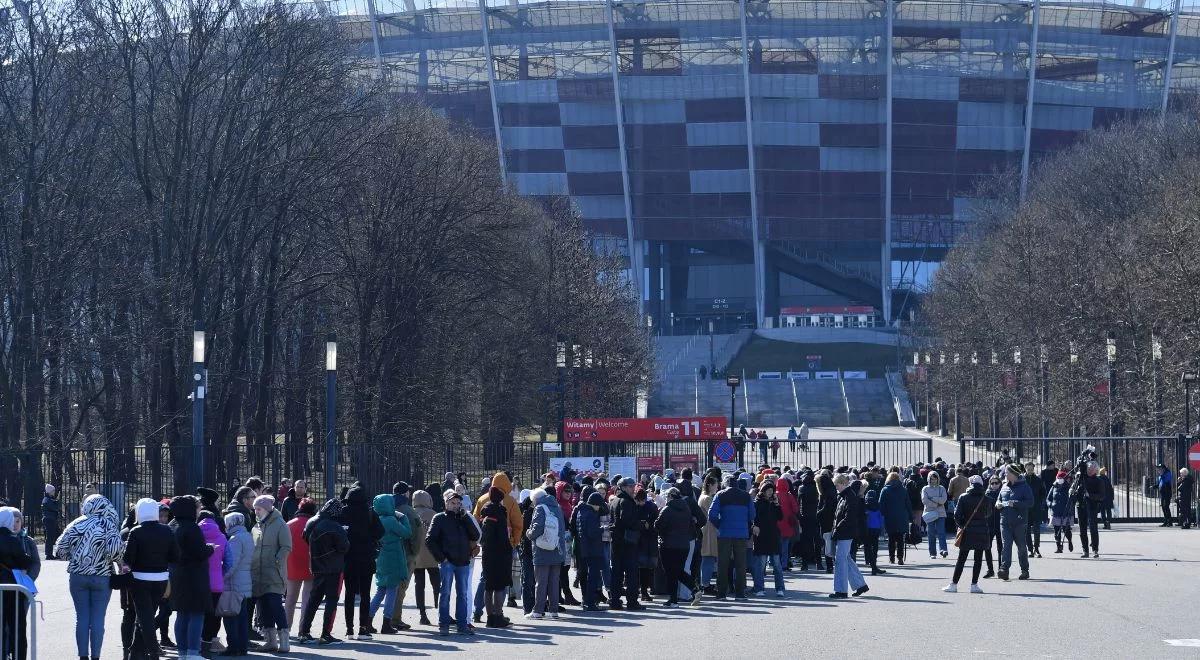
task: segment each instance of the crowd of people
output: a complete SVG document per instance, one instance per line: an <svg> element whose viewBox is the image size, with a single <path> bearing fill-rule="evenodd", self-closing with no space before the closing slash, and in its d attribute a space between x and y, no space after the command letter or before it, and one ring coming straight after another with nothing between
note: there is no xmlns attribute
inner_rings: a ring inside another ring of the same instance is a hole
<svg viewBox="0 0 1200 660"><path fill-rule="evenodd" d="M372 494L357 481L321 504L309 496L303 479L271 487L254 477L236 489L222 508L218 492L209 488L163 500L141 499L123 515L98 492L85 496L80 515L47 542L47 559L65 560L76 617L75 637L80 659L101 657L110 594L117 592L121 611L120 641L126 660L157 658L173 647L180 659L244 655L253 650L287 655L292 643L334 645L339 604L347 639L366 640L428 626L445 635L513 625L506 609L518 609L528 619L558 618L569 605L582 611L641 610L657 599L663 607L698 606L706 600L786 597L789 572L818 571L832 576L832 600L861 596L870 590L864 574L881 575L880 549L886 538L888 564L904 565L914 548L926 547L930 560L949 559L949 545L959 548L945 592L955 592L969 560L973 562L969 591L981 594L980 579L1009 580L1015 547L1020 581L1030 577L1030 558L1041 558L1042 525L1052 526L1056 553L1073 552L1076 523L1082 557L1099 557L1101 513L1113 490L1090 447L1075 463L1060 466L1013 462L948 464L942 460L905 466L774 466L724 473L719 468L631 476L548 471L541 482L526 490L500 471L471 489L464 474L446 473L445 480L420 489L398 481L388 493ZM0 582L36 587L41 560L16 508L0 506ZM24 620L3 622L0 658L24 658L26 646ZM4 611L29 607L22 597L5 592ZM1191 497L1192 477L1183 470L1175 493ZM414 591L416 619L404 616L408 591ZM1181 524L1190 525L1190 512L1180 504Z"/></svg>

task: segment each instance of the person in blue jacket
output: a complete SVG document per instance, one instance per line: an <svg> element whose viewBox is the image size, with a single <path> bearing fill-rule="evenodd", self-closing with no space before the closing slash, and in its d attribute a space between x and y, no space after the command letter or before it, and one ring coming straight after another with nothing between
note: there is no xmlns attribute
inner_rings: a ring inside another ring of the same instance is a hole
<svg viewBox="0 0 1200 660"><path fill-rule="evenodd" d="M1072 528L1073 522L1073 508L1070 493L1070 484L1067 480L1069 474L1064 470L1057 472L1046 497L1046 506L1050 514L1057 548L1055 553L1063 553L1063 537L1065 536L1069 551L1073 552Z"/></svg>
<svg viewBox="0 0 1200 660"><path fill-rule="evenodd" d="M889 562L903 565L905 548L904 539L912 520L909 496L898 472L890 472L887 477L879 498L879 507L888 536L889 554Z"/></svg>
<svg viewBox="0 0 1200 660"><path fill-rule="evenodd" d="M1018 580L1029 580L1029 569L1028 552L1025 541L1029 513L1033 505L1033 493L1025 479L1025 469L1020 463L1011 463L1006 466L1005 473L1006 483L1001 489L995 505L1000 514L1000 527L1002 543L1002 553L998 575L1001 580L1008 580L1012 557L1012 545L1016 543L1021 571Z"/></svg>
<svg viewBox="0 0 1200 660"><path fill-rule="evenodd" d="M709 521L718 529L718 574L717 599L727 600L730 583L730 562L734 567L734 591L736 600L746 600L747 545L752 533L756 512L754 502L743 486L743 481L731 477L726 480L726 487L717 493L708 512Z"/></svg>
<svg viewBox="0 0 1200 660"><path fill-rule="evenodd" d="M586 502L573 510L574 526L576 545L581 561L586 568L586 582L584 586L582 602L584 611L599 611L599 600L604 562L603 533L601 527L601 509L606 510L605 498L601 493L593 491L589 495Z"/></svg>
<svg viewBox="0 0 1200 660"><path fill-rule="evenodd" d="M1163 464L1159 464L1158 466L1160 473L1157 479L1157 486L1161 509L1163 513L1164 521L1160 526L1165 527L1169 527L1173 526L1173 519L1171 511L1171 505L1174 483L1174 476L1172 470Z"/></svg>
<svg viewBox="0 0 1200 660"><path fill-rule="evenodd" d="M878 545L884 523L884 517L880 507L880 493L877 489L867 490L864 502L866 513L866 537L863 543L865 562L870 566L872 575L886 574L885 570L878 568L877 562L878 552Z"/></svg>

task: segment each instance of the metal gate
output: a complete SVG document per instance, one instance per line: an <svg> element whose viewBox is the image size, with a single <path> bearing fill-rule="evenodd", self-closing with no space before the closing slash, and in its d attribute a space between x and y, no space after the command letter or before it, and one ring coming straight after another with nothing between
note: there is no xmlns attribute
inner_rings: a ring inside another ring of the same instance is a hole
<svg viewBox="0 0 1200 660"><path fill-rule="evenodd" d="M1057 466L1073 467L1088 445L1095 448L1099 465L1113 486L1112 520L1126 522L1142 522L1162 519L1163 514L1157 484L1160 463L1169 468L1178 482L1178 468L1186 467L1188 439L1179 437L1145 437L1008 438L979 438L961 440L960 460L994 465L1006 458L1034 463L1040 472L1048 460L1054 460Z"/></svg>

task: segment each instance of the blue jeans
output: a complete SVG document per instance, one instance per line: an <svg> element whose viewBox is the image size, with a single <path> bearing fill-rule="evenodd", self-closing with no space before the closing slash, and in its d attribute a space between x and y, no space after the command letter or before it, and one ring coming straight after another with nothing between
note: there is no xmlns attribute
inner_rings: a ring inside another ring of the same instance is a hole
<svg viewBox="0 0 1200 660"><path fill-rule="evenodd" d="M203 612L177 612L174 630L180 655L188 654L199 655L204 617Z"/></svg>
<svg viewBox="0 0 1200 660"><path fill-rule="evenodd" d="M702 556L700 567L700 587L707 587L711 585L713 575L717 568L717 557L713 556Z"/></svg>
<svg viewBox="0 0 1200 660"><path fill-rule="evenodd" d="M391 587L381 587L377 586L375 594L370 603L370 616L372 620L377 612L380 605L383 605L385 620L391 619L394 613L398 593L399 585Z"/></svg>
<svg viewBox="0 0 1200 660"><path fill-rule="evenodd" d="M457 584L455 603L455 617L459 631L465 631L470 624L469 579L471 565L457 566L447 561L443 561L440 565L442 579L439 606L439 628L448 629L450 625L450 597L452 585Z"/></svg>
<svg viewBox="0 0 1200 660"><path fill-rule="evenodd" d="M936 542L940 542L940 548L943 553L947 551L945 522L945 518L939 518L927 524L927 528L929 552L931 556L936 554Z"/></svg>
<svg viewBox="0 0 1200 660"><path fill-rule="evenodd" d="M480 563L480 574L474 594L473 605L475 614L483 614L485 607L485 578L483 574L482 563Z"/></svg>
<svg viewBox="0 0 1200 660"><path fill-rule="evenodd" d="M603 568L602 564L604 560L602 556L595 556L583 558L586 569L587 579L582 599L584 606L597 606L598 602L597 597L601 588Z"/></svg>
<svg viewBox="0 0 1200 660"><path fill-rule="evenodd" d="M865 580L855 563L850 558L851 540L835 540L836 554L834 573L834 591L838 593L848 593L847 583L856 590L866 585Z"/></svg>
<svg viewBox="0 0 1200 660"><path fill-rule="evenodd" d="M790 557L790 546L791 538L781 538L781 550L779 556L779 560L782 565L786 567L788 564Z"/></svg>
<svg viewBox="0 0 1200 660"><path fill-rule="evenodd" d="M753 555L751 563L751 572L753 577L754 587L754 591L763 591L765 588L765 572L768 561L773 569L775 587L776 591L784 591L784 580L780 555Z"/></svg>
<svg viewBox="0 0 1200 660"><path fill-rule="evenodd" d="M86 575L72 573L69 577L69 589L76 612L76 642L79 656L100 657L104 634L104 620L111 593L109 575Z"/></svg>
<svg viewBox="0 0 1200 660"><path fill-rule="evenodd" d="M240 611L236 617L223 617L227 638L227 648L236 651L244 651L248 649L249 614L249 598L243 598Z"/></svg>

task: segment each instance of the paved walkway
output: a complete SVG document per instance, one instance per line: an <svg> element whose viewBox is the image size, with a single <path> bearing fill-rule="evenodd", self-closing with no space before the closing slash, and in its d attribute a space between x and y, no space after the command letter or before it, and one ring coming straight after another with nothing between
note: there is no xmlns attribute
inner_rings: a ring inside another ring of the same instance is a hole
<svg viewBox="0 0 1200 660"><path fill-rule="evenodd" d="M741 658L841 649L855 657L927 658L938 655L963 656L1128 658L1197 657L1200 644L1200 621L1194 605L1200 601L1200 531L1129 524L1101 534L1102 559L1083 560L1076 554L1055 555L1051 536L1043 535L1044 559L1031 559L1033 579L1027 582L983 580L984 596L966 593L967 578L958 594L942 593L952 569L952 560L929 560L922 549L910 550L910 563L902 567L884 566L890 574L870 579L869 597L834 603L825 597L833 581L824 574L788 573L786 598L763 598L667 611L651 604L651 611L583 614L574 609L560 620L530 621L517 617L518 625L506 631L481 630L474 638L436 636L435 629L419 626L408 634L329 647L293 647L295 658L359 658L448 654L468 657L573 657L623 656ZM76 657L73 636L74 616L66 586L65 562L49 562L40 581L45 618L39 627L40 658L56 660ZM115 597L110 605L104 658L119 658L119 611Z"/></svg>

